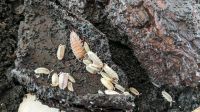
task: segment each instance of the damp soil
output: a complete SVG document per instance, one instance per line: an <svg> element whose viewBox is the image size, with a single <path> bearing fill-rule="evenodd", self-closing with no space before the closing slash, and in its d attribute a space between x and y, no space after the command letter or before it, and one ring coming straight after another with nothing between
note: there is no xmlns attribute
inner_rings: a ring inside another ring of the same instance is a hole
<svg viewBox="0 0 200 112"><path fill-rule="evenodd" d="M103 60L110 60L110 63L115 64L122 69L128 80L122 83L127 86L136 88L141 94L135 98L135 107L133 111L138 112L189 112L196 108L200 105L200 85L194 88L190 87L174 87L165 85L161 86L156 86L158 85L152 83L145 70L134 55L132 50L128 44L127 39L119 36L119 40L112 40L107 34L108 40L108 47L111 54L111 60L109 56ZM14 68L14 60L16 59L15 52L17 48L18 38L18 33L20 21L24 20L23 14L15 11L16 7L22 8L23 1L20 2L12 0L10 1L1 1L1 4L3 4L3 8L2 13L0 20L0 61L0 96L1 94L0 103L0 112L16 112L24 94L28 91L36 91L34 90L29 90L33 87L28 88L24 88L17 80L13 80L11 76L8 75L10 70ZM74 91L80 95L84 95L88 93L96 93L99 89L103 89L103 88L98 79L101 78L94 75L89 74L83 69L83 73L74 72L82 66L78 60L72 60L75 58L71 55L71 52L68 48L69 56L70 57L66 57L64 61L58 62L54 59L57 46L61 43L65 43L67 39L63 38L58 39L50 40L44 43L41 41L42 37L38 37L37 39L29 40L30 43L35 43L36 48L36 52L47 51L49 52L42 52L42 55L38 55L38 53L32 52L29 58L25 58L25 62L31 63L31 65L24 64L23 67L28 68L36 68L34 67L45 65L46 67L53 68L57 71L61 70L66 72L71 71L77 82L74 88L78 88ZM172 106L160 95L163 90L167 91L172 96L175 101ZM37 84L41 84L47 87L51 80L46 76L42 76L37 80ZM85 40L90 42L98 46L92 49L98 51L99 41L93 41L91 42L91 38L87 40L87 37ZM45 103L44 97L40 96L40 92L37 92L38 98L42 98L42 101ZM51 105L49 106L59 107L59 105L52 105L47 99L46 104ZM101 51L101 57L103 57L107 49ZM83 107L79 107L80 111L89 111ZM53 46L46 46L52 42L54 42ZM45 60L51 62L46 64L42 61ZM64 66L67 66L73 69L65 69ZM36 18L36 22L44 18ZM97 26L100 31L104 32L101 28ZM40 31L43 29L45 30L45 28L41 26ZM58 89L52 89L54 93ZM42 26L46 26L44 22ZM45 53L47 54L50 56L45 56ZM63 93L61 92L57 92L58 94ZM43 39L50 39L47 37ZM47 49L53 49L51 51ZM37 61L38 57L41 57ZM38 63L36 65L34 61ZM49 90L49 93L53 92ZM69 32L66 33L69 35ZM76 66L76 69L73 67ZM62 32L59 34L63 34Z"/></svg>

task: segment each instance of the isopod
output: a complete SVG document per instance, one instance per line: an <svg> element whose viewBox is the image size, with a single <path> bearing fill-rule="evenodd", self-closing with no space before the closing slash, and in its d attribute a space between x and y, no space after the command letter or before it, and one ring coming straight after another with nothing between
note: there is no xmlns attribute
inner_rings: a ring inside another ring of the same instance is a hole
<svg viewBox="0 0 200 112"><path fill-rule="evenodd" d="M101 76L107 80L108 80L112 82L112 79L104 72L100 72Z"/></svg>
<svg viewBox="0 0 200 112"><path fill-rule="evenodd" d="M173 100L170 94L168 93L164 90L163 92L162 90L162 95L169 103L170 101L170 106L172 106L172 102L176 102L174 101Z"/></svg>
<svg viewBox="0 0 200 112"><path fill-rule="evenodd" d="M58 86L59 78L57 73L54 73L52 76L52 84L50 85L54 86Z"/></svg>
<svg viewBox="0 0 200 112"><path fill-rule="evenodd" d="M86 69L89 73L94 74L95 74L100 71L95 65L91 64L90 64L86 66Z"/></svg>
<svg viewBox="0 0 200 112"><path fill-rule="evenodd" d="M66 46L61 44L58 46L57 55L58 60L62 60L64 56Z"/></svg>
<svg viewBox="0 0 200 112"><path fill-rule="evenodd" d="M101 82L107 89L112 90L114 89L114 87L112 83L108 80L104 79L106 78L101 78Z"/></svg>
<svg viewBox="0 0 200 112"><path fill-rule="evenodd" d="M69 80L70 81L74 83L75 83L75 79L68 73L67 73Z"/></svg>
<svg viewBox="0 0 200 112"><path fill-rule="evenodd" d="M68 85L67 86L69 91L74 91L72 82L69 82L68 80Z"/></svg>
<svg viewBox="0 0 200 112"><path fill-rule="evenodd" d="M115 88L121 91L122 92L126 91L125 90L125 88L118 84L115 84Z"/></svg>
<svg viewBox="0 0 200 112"><path fill-rule="evenodd" d="M126 91L122 93L125 95L132 95L128 92Z"/></svg>
<svg viewBox="0 0 200 112"><path fill-rule="evenodd" d="M132 87L129 88L129 89L131 93L132 93L138 96L139 95L140 95L139 91L136 89Z"/></svg>
<svg viewBox="0 0 200 112"><path fill-rule="evenodd" d="M77 34L73 31L70 33L70 42L72 50L74 54L77 59L82 59L86 53L85 49L84 49L82 41Z"/></svg>
<svg viewBox="0 0 200 112"><path fill-rule="evenodd" d="M90 51L89 44L88 46L87 42L84 42L84 48L86 52Z"/></svg>
<svg viewBox="0 0 200 112"><path fill-rule="evenodd" d="M118 74L111 68L106 64L105 63L103 69L109 76L109 77L113 79L114 80L118 81L119 79Z"/></svg>
<svg viewBox="0 0 200 112"><path fill-rule="evenodd" d="M192 111L193 112L200 112L200 105L199 107Z"/></svg>
<svg viewBox="0 0 200 112"><path fill-rule="evenodd" d="M105 90L105 94L110 95L118 95L121 94L113 90Z"/></svg>
<svg viewBox="0 0 200 112"><path fill-rule="evenodd" d="M103 63L97 55L91 51L88 51L87 54L90 60L91 59L93 63L93 64L97 66L98 68L102 68L103 67Z"/></svg>
<svg viewBox="0 0 200 112"><path fill-rule="evenodd" d="M59 88L61 89L65 89L67 87L68 83L68 79L69 77L67 73L65 73L61 72L60 74L59 72Z"/></svg>
<svg viewBox="0 0 200 112"><path fill-rule="evenodd" d="M90 59L85 59L84 57L83 62L86 66L93 63L92 62Z"/></svg>
<svg viewBox="0 0 200 112"><path fill-rule="evenodd" d="M43 67L40 67L36 69L33 71L37 74L50 74L50 71L48 69Z"/></svg>

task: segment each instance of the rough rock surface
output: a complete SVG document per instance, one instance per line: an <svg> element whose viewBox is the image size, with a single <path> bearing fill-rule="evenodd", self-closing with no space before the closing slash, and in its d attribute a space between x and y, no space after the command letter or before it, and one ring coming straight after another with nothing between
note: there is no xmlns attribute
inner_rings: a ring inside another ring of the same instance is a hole
<svg viewBox="0 0 200 112"><path fill-rule="evenodd" d="M36 95L45 103L51 106L56 106L65 110L69 110L71 109L80 107L91 110L107 110L111 109L118 110L126 110L133 109L134 105L133 96L126 96L122 95L118 96L111 96L99 95L97 94L98 90L106 90L103 86L100 81L100 75L89 74L86 70L84 65L81 60L77 60L73 54L70 46L69 35L72 30L79 34L82 39L88 43L92 51L97 52L97 54L103 62L107 63L110 66L119 74L120 79L119 83L126 87L127 87L128 82L127 78L124 73L111 59L111 55L109 50L108 41L104 34L95 28L92 24L85 20L69 12L63 8L58 6L54 2L44 1L36 1L31 3L25 0L25 20L20 23L19 31L18 34L19 38L17 52L16 51L17 58L15 62L15 68L12 72L17 80L22 84L26 85L29 92L36 92ZM51 87L51 78L48 78L48 76L42 76L37 79L34 70L39 67L45 67L58 73L61 72L67 72L72 74L76 81L73 86L75 91L73 93L68 91L61 90L57 87ZM66 50L64 59L61 61L57 60L56 54L59 44L63 44L66 45Z"/></svg>

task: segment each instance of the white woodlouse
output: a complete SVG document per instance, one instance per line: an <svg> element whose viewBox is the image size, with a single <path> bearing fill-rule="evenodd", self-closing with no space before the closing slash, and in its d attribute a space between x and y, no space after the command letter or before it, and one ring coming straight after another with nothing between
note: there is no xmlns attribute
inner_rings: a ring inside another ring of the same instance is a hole
<svg viewBox="0 0 200 112"><path fill-rule="evenodd" d="M95 65L91 64L90 64L86 66L86 69L89 73L94 74L95 74L100 71Z"/></svg>
<svg viewBox="0 0 200 112"><path fill-rule="evenodd" d="M139 95L140 95L139 91L136 89L132 87L129 88L129 89L131 93L132 93L138 96Z"/></svg>
<svg viewBox="0 0 200 112"><path fill-rule="evenodd" d="M50 71L48 69L43 67L40 67L36 69L33 71L37 74L50 74Z"/></svg>
<svg viewBox="0 0 200 112"><path fill-rule="evenodd" d="M92 62L90 59L85 59L84 57L83 62L86 66L93 63Z"/></svg>
<svg viewBox="0 0 200 112"><path fill-rule="evenodd" d="M114 81L104 72L100 72L101 76L107 80L112 81L110 82Z"/></svg>
<svg viewBox="0 0 200 112"><path fill-rule="evenodd" d="M88 46L87 42L84 42L84 48L86 52L90 51L89 44Z"/></svg>
<svg viewBox="0 0 200 112"><path fill-rule="evenodd" d="M118 84L115 84L115 88L121 91L122 92L126 91L125 90L125 88Z"/></svg>
<svg viewBox="0 0 200 112"><path fill-rule="evenodd" d="M114 80L118 81L119 79L118 74L111 68L106 64L105 63L103 69L109 76L109 77L113 79Z"/></svg>
<svg viewBox="0 0 200 112"><path fill-rule="evenodd" d="M65 50L66 46L61 44L58 46L57 55L58 60L62 60L64 58Z"/></svg>
<svg viewBox="0 0 200 112"><path fill-rule="evenodd" d="M173 100L170 94L168 93L164 90L163 92L162 90L162 95L169 103L170 101L170 106L172 106L172 102L176 102L174 101Z"/></svg>
<svg viewBox="0 0 200 112"><path fill-rule="evenodd" d="M67 86L69 91L74 91L72 82L69 82L68 80L68 85Z"/></svg>
<svg viewBox="0 0 200 112"><path fill-rule="evenodd" d="M88 51L87 54L90 60L91 59L93 63L93 64L97 66L98 68L102 68L103 67L103 63L97 55L91 51Z"/></svg>
<svg viewBox="0 0 200 112"><path fill-rule="evenodd" d="M77 34L73 31L70 33L70 42L72 50L74 54L77 59L81 59L85 56L86 52L83 46L82 40L81 40Z"/></svg>
<svg viewBox="0 0 200 112"><path fill-rule="evenodd" d="M75 83L75 79L68 73L67 74L69 78L69 81L73 82L74 83Z"/></svg>
<svg viewBox="0 0 200 112"><path fill-rule="evenodd" d="M107 89L112 90L114 89L114 87L112 83L108 80L104 78L101 78L101 82Z"/></svg>
<svg viewBox="0 0 200 112"><path fill-rule="evenodd" d="M57 73L54 73L52 76L52 84L50 85L54 86L58 86L59 78Z"/></svg>
<svg viewBox="0 0 200 112"><path fill-rule="evenodd" d="M113 90L105 90L105 94L110 95L118 95L121 94Z"/></svg>
<svg viewBox="0 0 200 112"><path fill-rule="evenodd" d="M67 73L65 73L61 72L60 74L59 72L59 88L61 89L65 89L66 88L68 84L68 80L69 76L68 77Z"/></svg>

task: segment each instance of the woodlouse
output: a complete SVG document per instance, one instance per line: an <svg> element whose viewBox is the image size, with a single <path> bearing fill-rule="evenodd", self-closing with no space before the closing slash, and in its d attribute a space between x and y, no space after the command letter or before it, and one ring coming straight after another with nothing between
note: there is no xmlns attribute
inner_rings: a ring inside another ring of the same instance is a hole
<svg viewBox="0 0 200 112"><path fill-rule="evenodd" d="M54 73L52 76L52 84L50 85L54 86L58 86L59 78L57 73Z"/></svg>
<svg viewBox="0 0 200 112"><path fill-rule="evenodd" d="M108 75L108 76L114 80L118 81L119 79L118 74L111 68L106 64L105 63L103 69Z"/></svg>
<svg viewBox="0 0 200 112"><path fill-rule="evenodd" d="M110 83L112 82L104 78L101 78L101 82L107 89L112 90L114 89L114 87L112 83Z"/></svg>
<svg viewBox="0 0 200 112"><path fill-rule="evenodd" d="M105 90L105 94L110 95L118 95L121 94L113 90Z"/></svg>
<svg viewBox="0 0 200 112"><path fill-rule="evenodd" d="M132 93L138 96L139 95L140 95L139 91L136 89L132 87L129 88L129 89L131 93Z"/></svg>
<svg viewBox="0 0 200 112"><path fill-rule="evenodd" d="M36 69L33 71L37 74L50 74L50 70L47 70L49 69L42 67L40 67Z"/></svg>
<svg viewBox="0 0 200 112"><path fill-rule="evenodd" d="M172 102L176 102L174 101L173 100L170 94L168 93L164 90L163 92L162 90L162 95L169 103L170 101L170 106L172 106Z"/></svg>
<svg viewBox="0 0 200 112"><path fill-rule="evenodd" d="M64 57L65 50L66 46L61 44L58 46L57 55L58 60L62 60Z"/></svg>
<svg viewBox="0 0 200 112"><path fill-rule="evenodd" d="M68 77L67 73L65 73L61 72L60 74L59 72L59 88L61 89L65 89L66 88L68 84L68 80L69 76Z"/></svg>
<svg viewBox="0 0 200 112"><path fill-rule="evenodd" d="M77 34L73 31L70 33L70 40L71 48L74 54L77 59L81 59L85 56L86 52L83 46L82 40L81 40Z"/></svg>
<svg viewBox="0 0 200 112"><path fill-rule="evenodd" d="M102 68L103 67L103 63L97 55L91 51L88 51L87 54L89 59L91 59L94 65L95 65L99 68Z"/></svg>

